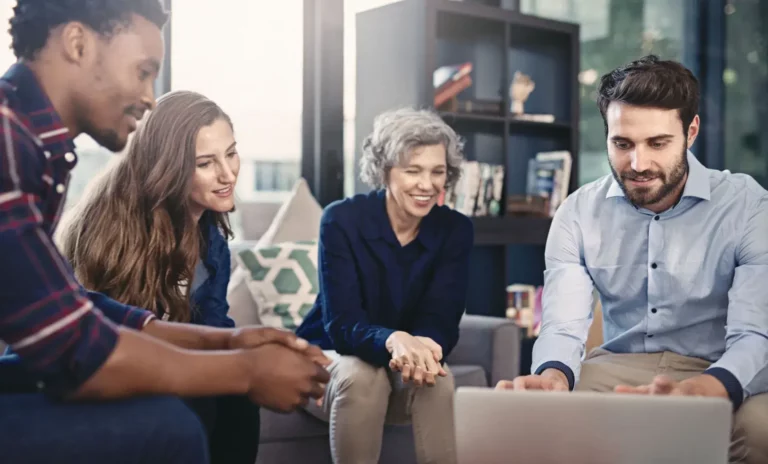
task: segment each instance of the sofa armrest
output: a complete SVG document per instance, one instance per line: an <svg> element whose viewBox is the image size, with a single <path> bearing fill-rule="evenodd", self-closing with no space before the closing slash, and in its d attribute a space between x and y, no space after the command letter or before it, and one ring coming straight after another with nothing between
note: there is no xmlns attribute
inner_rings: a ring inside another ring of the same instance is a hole
<svg viewBox="0 0 768 464"><path fill-rule="evenodd" d="M511 320L503 318L464 314L460 324L460 333L458 343L446 360L447 364L468 365L479 365L485 370L489 386L494 387L499 380L510 380L519 375L520 365L521 329Z"/></svg>

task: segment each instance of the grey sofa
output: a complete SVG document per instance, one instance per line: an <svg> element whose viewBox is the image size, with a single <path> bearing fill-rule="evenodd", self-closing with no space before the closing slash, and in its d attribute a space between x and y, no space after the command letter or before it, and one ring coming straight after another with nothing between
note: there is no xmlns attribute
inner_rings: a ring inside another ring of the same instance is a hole
<svg viewBox="0 0 768 464"><path fill-rule="evenodd" d="M512 322L505 319L471 315L465 315L462 320L458 345L446 360L455 378L456 386L491 386L502 379L511 379L519 373L520 329ZM259 454L257 464L332 463L329 446L328 425L302 411L289 414L279 414L264 409L261 414L261 429ZM387 426L385 430L380 463L402 464L415 463L412 433L410 426Z"/></svg>

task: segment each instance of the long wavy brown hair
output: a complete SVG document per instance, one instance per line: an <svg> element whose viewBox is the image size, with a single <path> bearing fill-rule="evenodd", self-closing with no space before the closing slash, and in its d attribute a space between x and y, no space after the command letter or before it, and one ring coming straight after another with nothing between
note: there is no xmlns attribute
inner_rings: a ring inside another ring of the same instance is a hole
<svg viewBox="0 0 768 464"><path fill-rule="evenodd" d="M66 215L57 234L57 242L62 252L71 263L78 278L85 288L102 293L120 302L148 309L159 315L167 313L171 321L188 322L191 317L190 293L185 287L191 285L196 264L205 251L207 221L213 220L227 239L232 236L227 213L206 212L203 219L197 224L190 212L189 201L191 181L196 165L196 139L200 129L222 118L232 125L230 118L212 101L196 92L176 91L163 96L135 133L126 153L101 176L93 181L81 199Z"/></svg>

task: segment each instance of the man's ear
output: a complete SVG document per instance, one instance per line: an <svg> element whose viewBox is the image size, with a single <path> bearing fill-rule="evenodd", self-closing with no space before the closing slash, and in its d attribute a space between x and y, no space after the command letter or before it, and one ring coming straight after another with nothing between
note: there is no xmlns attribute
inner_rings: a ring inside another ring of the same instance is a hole
<svg viewBox="0 0 768 464"><path fill-rule="evenodd" d="M61 49L65 59L69 62L79 64L88 59L93 53L93 48L95 47L93 31L82 23L76 21L72 21L61 26L58 34L61 45Z"/></svg>
<svg viewBox="0 0 768 464"><path fill-rule="evenodd" d="M693 119L688 129L687 137L687 141L688 147L691 147L694 143L699 133L700 127L700 119L697 114Z"/></svg>

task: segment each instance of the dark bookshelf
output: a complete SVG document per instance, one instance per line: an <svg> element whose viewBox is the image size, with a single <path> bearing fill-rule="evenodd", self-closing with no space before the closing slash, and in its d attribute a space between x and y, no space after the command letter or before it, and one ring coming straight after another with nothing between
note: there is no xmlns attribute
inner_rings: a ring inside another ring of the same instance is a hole
<svg viewBox="0 0 768 464"><path fill-rule="evenodd" d="M578 186L579 108L578 102L579 42L579 25L531 16L497 6L483 4L518 4L506 1L474 2L446 0L404 0L357 14L356 140L361 140L370 133L374 117L384 111L402 106L433 107L433 71L441 66L472 62L472 86L458 94L458 100L501 101L500 114L442 111L438 114L465 139L465 156L468 160L505 165L505 174L502 210L506 208L506 197L525 193L529 160L541 151L568 150L572 156L569 194ZM467 305L468 313L503 316L506 303L505 286L512 283L543 284L544 249L552 218L506 215L503 211L500 217L474 217L475 245L471 259L470 293ZM554 123L518 119L510 114L509 86L516 70L531 76L536 86L525 104L525 113L554 115ZM367 187L357 182L356 191L364 191Z"/></svg>
<svg viewBox="0 0 768 464"><path fill-rule="evenodd" d="M547 235L551 224L551 218L541 217L509 216L496 217L482 216L473 218L476 246L503 246L511 243L543 246L546 242Z"/></svg>

